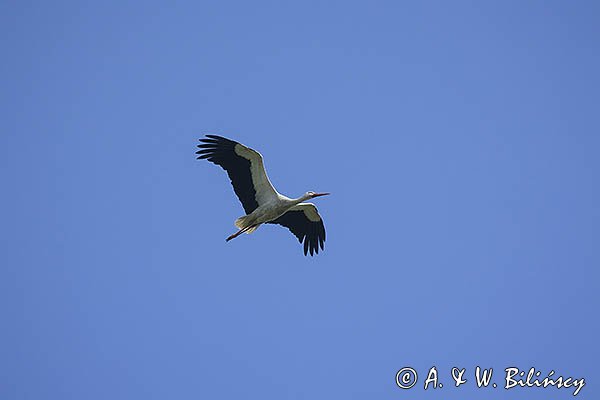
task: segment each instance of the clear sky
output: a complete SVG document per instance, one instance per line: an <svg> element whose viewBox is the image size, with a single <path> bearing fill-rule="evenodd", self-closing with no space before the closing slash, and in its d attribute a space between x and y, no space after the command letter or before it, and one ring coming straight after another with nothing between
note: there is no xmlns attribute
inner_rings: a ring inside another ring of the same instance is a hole
<svg viewBox="0 0 600 400"><path fill-rule="evenodd" d="M1 399L478 399L572 399L573 389L502 389L504 369L511 366L587 380L578 398L598 398L598 326L600 246L600 4L593 1L202 2L54 2L4 2L0 11L1 75L0 107L1 149L0 390ZM271 180L280 192L295 197L308 190L333 192L316 201L327 228L326 250L315 258L304 257L298 241L282 227L266 226L226 244L242 209L222 169L195 158L197 139L207 132L235 139L262 152ZM406 392L395 385L396 372L409 365L419 373L419 384ZM493 367L498 388L475 389L474 367ZM425 374L435 364L442 388L423 390ZM455 389L449 373L452 366L466 368L467 384Z"/></svg>

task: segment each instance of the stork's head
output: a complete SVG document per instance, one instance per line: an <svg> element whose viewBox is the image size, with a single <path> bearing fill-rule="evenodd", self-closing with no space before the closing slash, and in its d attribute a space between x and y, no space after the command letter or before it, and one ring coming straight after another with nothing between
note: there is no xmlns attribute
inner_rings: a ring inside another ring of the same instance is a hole
<svg viewBox="0 0 600 400"><path fill-rule="evenodd" d="M308 191L305 195L305 198L306 196L308 200L309 199L322 196L328 195L331 193L317 193L312 191Z"/></svg>

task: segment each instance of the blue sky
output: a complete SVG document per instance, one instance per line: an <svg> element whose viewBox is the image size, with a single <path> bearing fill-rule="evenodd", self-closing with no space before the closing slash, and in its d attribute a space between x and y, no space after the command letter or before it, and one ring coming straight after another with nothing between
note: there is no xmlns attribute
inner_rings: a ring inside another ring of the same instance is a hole
<svg viewBox="0 0 600 400"><path fill-rule="evenodd" d="M1 63L2 226L0 389L2 399L240 399L571 398L573 389L476 389L472 377L475 366L494 367L494 381L503 384L503 369L512 366L587 380L578 398L597 398L598 307L600 214L599 161L600 54L598 50L600 6L593 1L396 2L119 2L14 2L4 4L0 13ZM226 244L242 211L222 169L194 157L197 139L207 132L230 137L262 152L272 181L281 193L296 197L308 190L333 192L316 202L328 229L325 253L305 258L296 239L280 226L266 226ZM410 365L419 373L419 384L406 392L394 385L397 370ZM435 364L444 388L423 391L423 377ZM453 388L448 370L454 366L467 368L468 384Z"/></svg>

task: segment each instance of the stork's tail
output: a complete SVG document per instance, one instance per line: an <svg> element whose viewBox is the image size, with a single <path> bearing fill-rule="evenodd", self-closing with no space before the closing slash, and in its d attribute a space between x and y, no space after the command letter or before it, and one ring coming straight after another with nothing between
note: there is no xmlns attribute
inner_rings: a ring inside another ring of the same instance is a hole
<svg viewBox="0 0 600 400"><path fill-rule="evenodd" d="M251 223L249 220L249 215L248 215L237 218L234 224L239 229L243 229L251 225ZM255 226L252 226L243 232L249 234L253 232L257 229L259 225Z"/></svg>
<svg viewBox="0 0 600 400"><path fill-rule="evenodd" d="M234 223L235 225L238 229L242 229L246 227L248 225L247 223L248 219L248 215L247 215L236 219Z"/></svg>

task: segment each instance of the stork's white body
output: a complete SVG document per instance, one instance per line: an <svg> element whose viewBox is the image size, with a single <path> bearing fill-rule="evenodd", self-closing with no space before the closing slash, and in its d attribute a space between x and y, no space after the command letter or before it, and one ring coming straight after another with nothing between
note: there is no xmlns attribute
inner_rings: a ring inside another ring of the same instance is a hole
<svg viewBox="0 0 600 400"><path fill-rule="evenodd" d="M255 225L259 225L276 219L282 215L296 204L290 199L280 195L276 199L260 205L258 208L248 215L241 217L236 221L235 225L241 229ZM247 230L246 233L250 233Z"/></svg>
<svg viewBox="0 0 600 400"><path fill-rule="evenodd" d="M258 228L261 224L276 220L278 218L283 215L288 211L306 211L307 217L313 221L318 221L320 218L309 210L316 205L309 203L303 203L304 197L297 199L292 199L277 193L277 198L258 206L258 208L248 215L238 218L234 225L240 229L250 228L243 233L251 233ZM249 227L256 226L253 228Z"/></svg>
<svg viewBox="0 0 600 400"><path fill-rule="evenodd" d="M220 166L227 171L235 191L247 214L237 219L234 225L240 230L226 239L232 239L243 233L252 233L263 223L275 223L288 227L304 245L305 255L310 248L310 253L318 252L319 246L323 249L325 234L323 223L314 204L303 202L308 199L329 194L309 192L296 199L286 197L277 192L267 176L262 157L260 153L237 142L216 135L207 135L208 139L201 139L202 144L197 146L201 148L197 154Z"/></svg>

